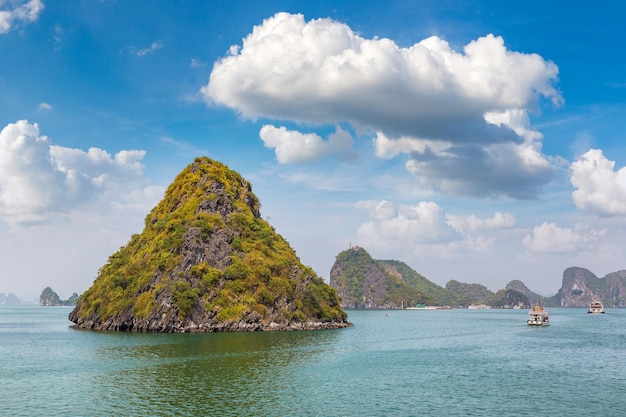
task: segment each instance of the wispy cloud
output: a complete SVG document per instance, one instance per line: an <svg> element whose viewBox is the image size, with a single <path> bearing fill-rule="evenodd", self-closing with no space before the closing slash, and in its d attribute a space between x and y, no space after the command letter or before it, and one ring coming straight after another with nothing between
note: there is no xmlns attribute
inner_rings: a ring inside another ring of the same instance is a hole
<svg viewBox="0 0 626 417"><path fill-rule="evenodd" d="M620 89L626 88L626 82L610 82L606 84L611 88Z"/></svg>
<svg viewBox="0 0 626 417"><path fill-rule="evenodd" d="M206 67L209 65L205 62L204 62L197 58L191 58L190 63L190 68L201 68Z"/></svg>
<svg viewBox="0 0 626 417"><path fill-rule="evenodd" d="M44 8L44 3L40 0L30 0L26 2L10 2L0 1L0 34L8 33L16 23L30 23L36 21ZM4 6L8 6L8 9L4 9Z"/></svg>
<svg viewBox="0 0 626 417"><path fill-rule="evenodd" d="M159 41L156 41L152 43L150 47L142 49L138 49L135 54L140 57L148 55L153 53L159 49L160 49L164 47L163 43Z"/></svg>
<svg viewBox="0 0 626 417"><path fill-rule="evenodd" d="M182 155L188 156L194 158L200 155L207 155L209 154L208 150L196 146L189 142L181 140L167 136L161 138L160 141L165 144L169 147L174 149L177 154Z"/></svg>

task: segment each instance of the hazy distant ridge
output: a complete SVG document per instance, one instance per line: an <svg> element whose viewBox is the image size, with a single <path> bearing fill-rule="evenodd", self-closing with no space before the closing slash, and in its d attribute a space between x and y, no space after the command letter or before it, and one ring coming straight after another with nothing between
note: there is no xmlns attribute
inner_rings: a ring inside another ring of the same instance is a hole
<svg viewBox="0 0 626 417"><path fill-rule="evenodd" d="M2 293L0 293L0 305L18 305L27 304L27 303L19 299L15 294L11 293L6 294Z"/></svg>

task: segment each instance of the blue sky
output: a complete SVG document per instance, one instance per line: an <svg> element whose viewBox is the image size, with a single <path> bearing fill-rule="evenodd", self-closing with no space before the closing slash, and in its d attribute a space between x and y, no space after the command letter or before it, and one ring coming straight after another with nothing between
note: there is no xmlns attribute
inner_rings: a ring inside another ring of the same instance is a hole
<svg viewBox="0 0 626 417"><path fill-rule="evenodd" d="M626 231L626 69L622 3L606 2L572 8L570 2L432 1L263 1L92 1L0 0L0 291L31 300L49 285L63 297L86 290L110 255L142 229L143 220L177 174L196 157L204 155L223 162L249 180L262 205L261 214L290 242L302 261L327 280L336 255L351 245L361 245L376 259L399 259L442 287L448 280L482 284L496 292L514 278L547 295L560 288L563 270L571 266L586 267L600 277L626 267L623 236Z"/></svg>

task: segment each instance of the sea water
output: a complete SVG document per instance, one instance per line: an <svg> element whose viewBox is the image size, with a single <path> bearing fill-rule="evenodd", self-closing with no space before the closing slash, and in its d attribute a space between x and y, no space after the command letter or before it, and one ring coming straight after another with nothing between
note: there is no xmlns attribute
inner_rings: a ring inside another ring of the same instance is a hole
<svg viewBox="0 0 626 417"><path fill-rule="evenodd" d="M527 310L458 310L348 311L353 327L341 330L267 333L155 334L109 333L74 330L67 318L70 307L0 306L0 415L13 416L537 416L621 416L626 414L626 310L610 309L603 315L588 315L585 309L549 308L551 325L539 328L526 326Z"/></svg>

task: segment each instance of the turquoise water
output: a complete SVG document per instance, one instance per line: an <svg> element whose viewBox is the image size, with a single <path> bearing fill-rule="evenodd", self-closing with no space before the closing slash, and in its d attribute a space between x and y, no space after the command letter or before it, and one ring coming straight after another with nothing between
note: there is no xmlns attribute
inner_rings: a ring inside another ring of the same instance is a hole
<svg viewBox="0 0 626 417"><path fill-rule="evenodd" d="M579 416L588 415L623 416L626 411L626 310L608 309L606 315L588 315L584 309L550 309L551 326L533 329L526 325L527 310L460 310L414 311L348 311L354 328L313 332L211 334L139 334L87 332L70 329L67 307L0 306L0 414L10 416L424 416Z"/></svg>

